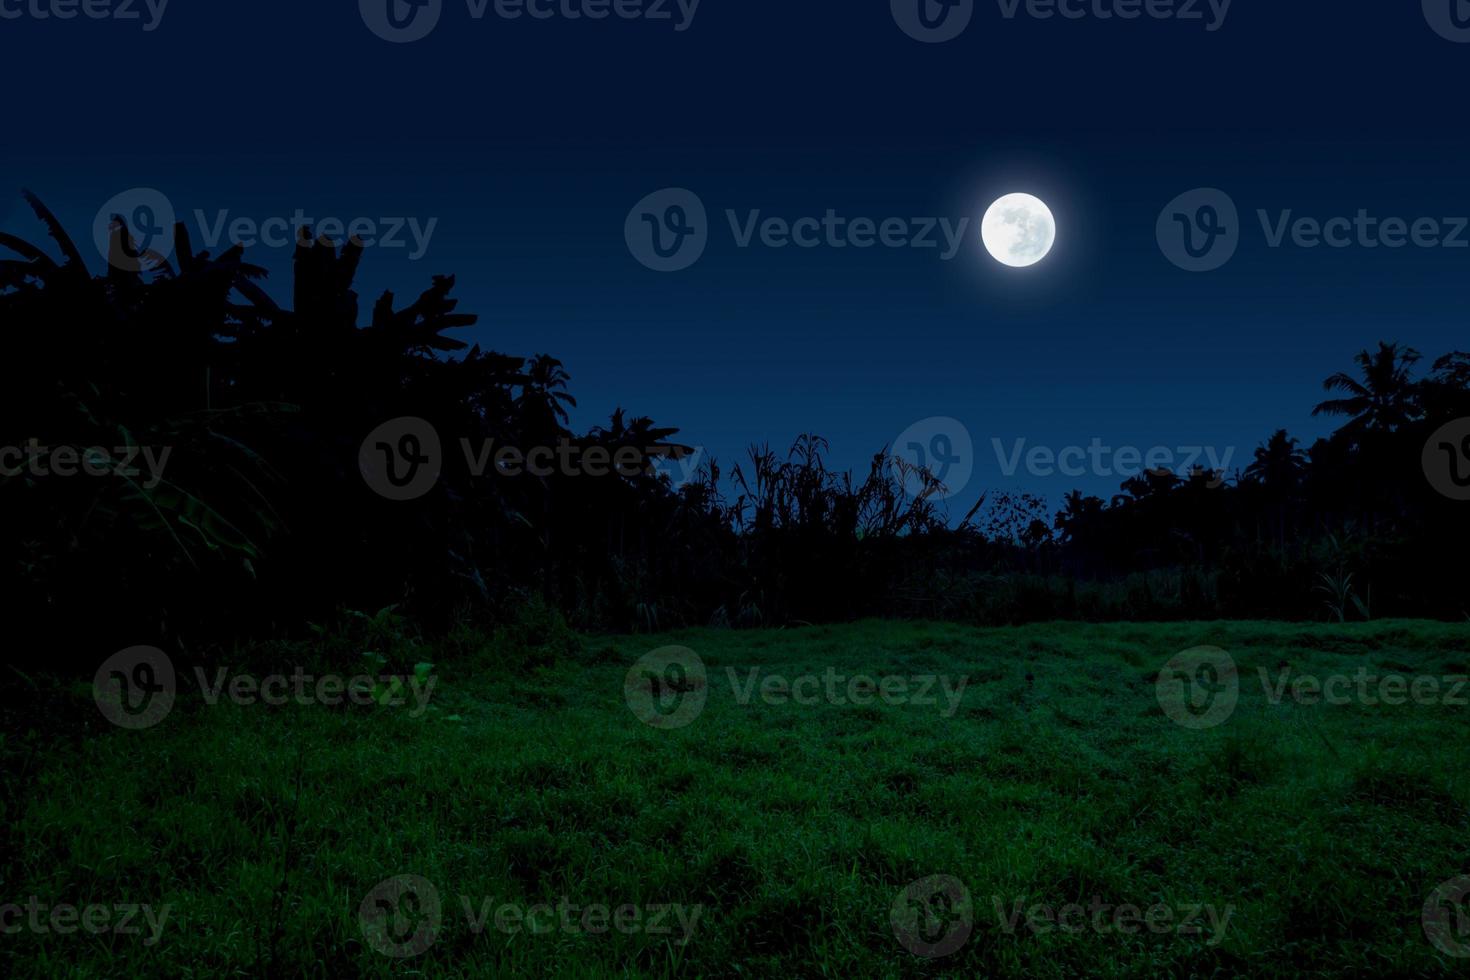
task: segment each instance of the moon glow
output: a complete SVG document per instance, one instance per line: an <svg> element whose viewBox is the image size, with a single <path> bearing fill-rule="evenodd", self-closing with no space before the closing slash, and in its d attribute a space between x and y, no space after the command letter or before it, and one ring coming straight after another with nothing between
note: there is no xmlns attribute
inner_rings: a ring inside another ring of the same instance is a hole
<svg viewBox="0 0 1470 980"><path fill-rule="evenodd" d="M987 210L981 223L981 235L984 246L994 259L1007 266L1017 268L1031 266L1045 258L1055 244L1056 228L1054 216L1046 204L1036 197L1026 193L1010 193L996 200Z"/></svg>

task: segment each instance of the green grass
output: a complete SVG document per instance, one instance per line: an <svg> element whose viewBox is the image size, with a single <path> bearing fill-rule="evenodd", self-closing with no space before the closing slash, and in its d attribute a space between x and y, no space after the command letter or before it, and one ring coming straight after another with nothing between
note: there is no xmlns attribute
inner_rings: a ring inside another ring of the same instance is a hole
<svg viewBox="0 0 1470 980"><path fill-rule="evenodd" d="M514 656L497 644L439 662L432 707L417 718L395 708L203 704L195 687L159 726L139 732L108 727L87 700L92 735L48 743L13 801L0 902L169 904L171 913L155 945L144 936L0 934L0 963L13 976L425 975L871 976L1442 975L1466 963L1440 954L1424 935L1420 912L1435 885L1470 871L1470 707L1269 704L1255 671L1287 663L1298 673L1466 674L1470 627L1402 621L1333 627L1283 624L1055 625L983 630L951 625L872 622L781 631L689 631L653 637L590 639L571 657ZM829 667L848 674L969 677L957 712L938 705L737 704L725 671L820 675ZM525 907L540 903L702 907L687 945L673 934L471 931L459 898ZM1094 901L1232 910L1223 935L1003 931L995 908ZM1192 731L1168 720L1155 697L1155 676L1173 654L1204 643L1229 650L1241 669L1241 703L1222 726ZM637 658L668 643L693 648L708 667L707 707L687 728L663 730L640 723L624 700L624 676ZM443 922L427 952L400 961L368 948L357 909L378 882L403 873L429 880L442 898ZM973 896L973 933L955 954L928 961L898 941L889 912L908 883L939 873L959 879Z"/></svg>

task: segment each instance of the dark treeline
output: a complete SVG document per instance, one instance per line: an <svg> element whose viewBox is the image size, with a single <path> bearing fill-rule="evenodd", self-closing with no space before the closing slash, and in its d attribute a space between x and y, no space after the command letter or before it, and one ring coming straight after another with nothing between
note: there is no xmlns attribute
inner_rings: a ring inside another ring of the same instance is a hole
<svg viewBox="0 0 1470 980"><path fill-rule="evenodd" d="M364 312L352 287L362 249L303 240L295 253L292 304L278 306L238 247L215 257L195 251L180 224L171 259L137 252L116 223L109 272L95 277L51 213L30 201L53 241L45 247L0 235L0 331L8 366L0 447L28 447L25 464L0 477L0 528L7 554L2 585L25 648L42 659L131 643L165 643L194 651L238 637L291 632L340 612L396 605L428 630L537 607L586 629L651 630L686 624L775 625L881 615L951 617L996 624L1042 618L1271 617L1353 619L1388 616L1465 616L1466 507L1434 491L1420 461L1428 437L1445 421L1470 416L1470 356L1453 352L1419 369L1417 352L1386 343L1326 382L1332 398L1317 409L1344 420L1336 434L1304 448L1283 431L1269 437L1242 473L1148 473L1126 482L1111 500L1070 494L1059 514L1030 495L986 494L958 522L932 499L936 480L878 452L865 475L829 470L819 436L804 437L787 453L760 447L727 472L710 460L681 488L656 475L473 475L457 443L620 449L668 446L678 430L621 412L585 434L568 430L568 376L559 361L469 349L452 335L477 319L458 311L447 276L406 304L387 293ZM392 502L370 490L357 466L363 438L388 419L425 418L444 439L443 472L434 490L414 501ZM73 475L78 456L106 475Z"/></svg>

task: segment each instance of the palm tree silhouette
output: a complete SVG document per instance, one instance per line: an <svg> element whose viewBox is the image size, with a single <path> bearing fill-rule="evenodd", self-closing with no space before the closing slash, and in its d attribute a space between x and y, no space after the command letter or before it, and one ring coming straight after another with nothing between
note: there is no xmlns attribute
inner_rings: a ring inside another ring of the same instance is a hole
<svg viewBox="0 0 1470 980"><path fill-rule="evenodd" d="M529 360L525 375L526 379L521 394L516 401L516 406L524 412L529 435L536 437L552 436L560 433L569 420L567 406L576 407L576 399L565 390L570 378L561 361L547 354L538 354Z"/></svg>
<svg viewBox="0 0 1470 980"><path fill-rule="evenodd" d="M1279 429L1262 445L1255 450L1253 462L1248 466L1244 474L1246 479L1259 485L1270 502L1275 505L1277 521L1277 543L1279 548L1285 549L1287 514L1289 504L1300 488L1306 469L1306 456L1298 447L1298 439L1289 436L1285 429Z"/></svg>
<svg viewBox="0 0 1470 980"><path fill-rule="evenodd" d="M1359 368L1361 380L1343 372L1334 373L1323 382L1324 391L1344 392L1347 397L1323 401L1312 410L1313 417L1326 414L1350 417L1341 431L1356 438L1371 433L1392 433L1413 421L1419 415L1418 388L1411 376L1411 367L1422 358L1417 350L1394 343L1380 342L1376 352L1360 351L1354 359Z"/></svg>
<svg viewBox="0 0 1470 980"><path fill-rule="evenodd" d="M1305 455L1298 447L1298 439L1289 436L1285 429L1280 429L1275 432L1266 443L1258 447L1254 453L1254 461L1247 467L1245 474L1248 479L1254 480L1269 488L1285 491L1294 490L1298 485L1305 467Z"/></svg>

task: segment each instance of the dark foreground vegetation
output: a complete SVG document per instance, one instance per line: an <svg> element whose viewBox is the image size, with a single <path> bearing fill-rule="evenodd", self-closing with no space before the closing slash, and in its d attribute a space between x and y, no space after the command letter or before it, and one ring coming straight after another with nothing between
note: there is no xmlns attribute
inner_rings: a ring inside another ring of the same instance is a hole
<svg viewBox="0 0 1470 980"><path fill-rule="evenodd" d="M1304 449L1283 431L1268 438L1243 473L1150 473L1128 481L1110 501L1072 493L1058 513L1031 497L982 493L966 514L947 514L930 493L904 493L929 475L907 472L883 451L857 476L828 470L820 437L802 437L786 456L761 446L727 472L713 459L680 488L655 475L472 475L458 444L675 451L675 429L618 410L607 424L579 434L567 429L568 375L558 360L469 349L452 335L477 319L457 310L448 276L407 304L388 293L364 312L352 287L362 250L301 241L290 306L276 304L238 247L217 256L196 252L180 224L172 263L146 255L93 277L73 242L39 201L30 202L54 241L47 247L0 236L14 258L0 262L0 344L13 371L0 396L0 445L38 447L44 465L99 446L111 454L107 479L12 474L0 480L0 533L8 556L0 588L22 610L25 648L54 663L85 621L89 650L144 638L190 655L237 635L285 635L334 610L397 607L431 630L496 616L536 596L580 628L649 631L683 625L767 626L881 614L1004 624L1042 619L1249 617L1350 620L1396 615L1462 620L1468 608L1461 565L1470 537L1462 506L1431 489L1419 461L1427 437L1444 421L1470 415L1470 355L1449 353L1416 375L1417 352L1385 344L1326 382L1334 397L1318 409L1344 418L1342 429ZM359 447L374 428L402 416L430 421L446 445L441 479L423 498L395 503L371 491L358 470ZM160 479L125 474L120 463L132 452L170 452ZM132 246L118 224L113 254Z"/></svg>

